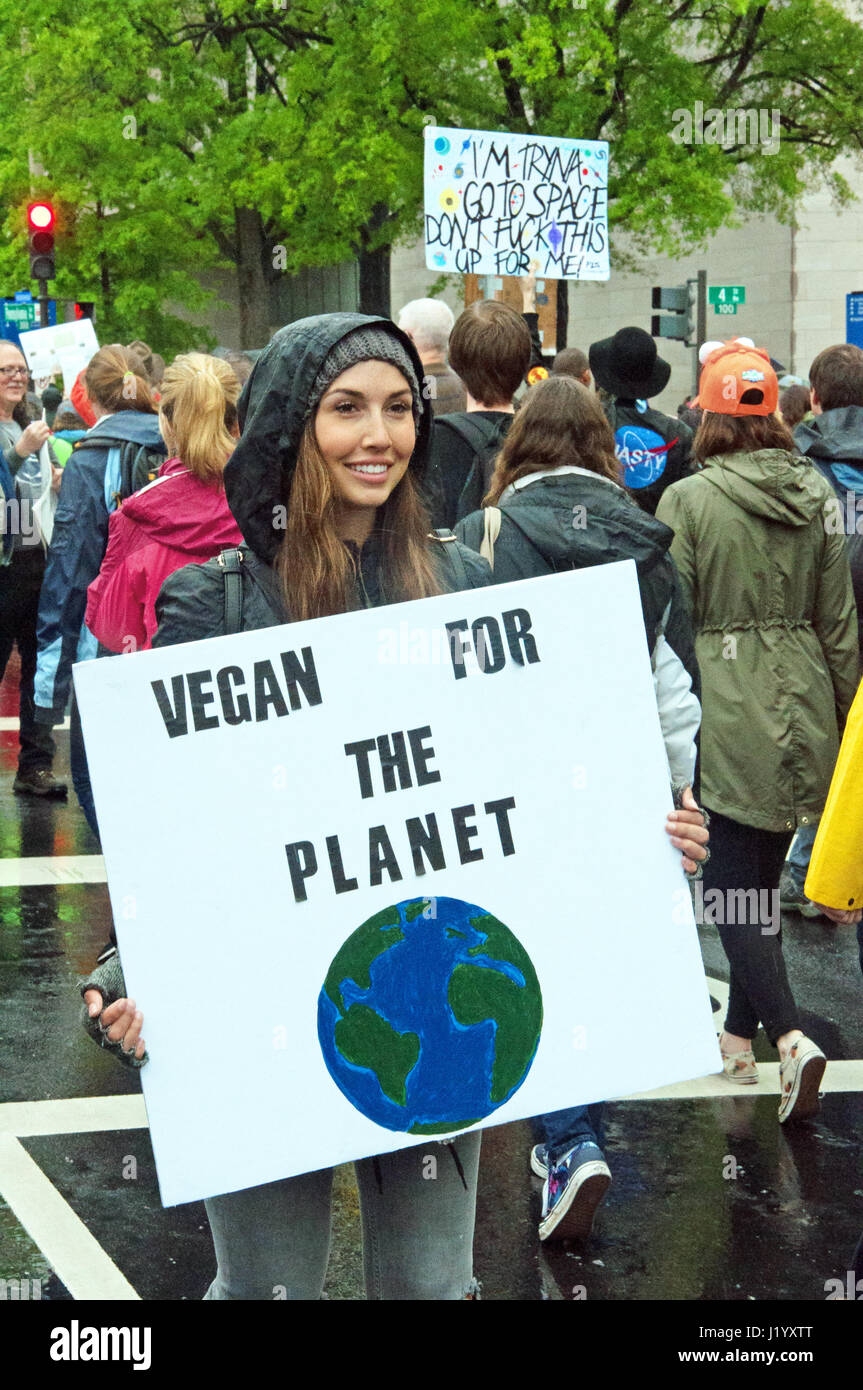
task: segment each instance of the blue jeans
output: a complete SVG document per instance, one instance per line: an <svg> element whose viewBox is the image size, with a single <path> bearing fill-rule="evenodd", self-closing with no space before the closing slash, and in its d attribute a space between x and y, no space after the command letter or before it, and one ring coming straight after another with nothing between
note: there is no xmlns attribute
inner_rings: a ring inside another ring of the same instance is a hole
<svg viewBox="0 0 863 1390"><path fill-rule="evenodd" d="M361 1206L366 1297L373 1300L461 1300L476 1293L472 1259L477 1181L481 1132L472 1132L445 1145L434 1142L356 1162L355 1167ZM329 1257L332 1168L205 1200L205 1205L214 1240L218 1269L205 1300L318 1300L321 1296Z"/></svg>
<svg viewBox="0 0 863 1390"><path fill-rule="evenodd" d="M552 1165L557 1162L575 1145L588 1140L602 1149L603 1141L602 1119L605 1103L599 1102L586 1106L571 1108L535 1117L533 1125L538 1142L546 1144L548 1148L549 1160Z"/></svg>
<svg viewBox="0 0 863 1390"><path fill-rule="evenodd" d="M803 894L805 881L809 866L810 859L818 827L818 821L814 824L798 828L787 861L788 869L795 887Z"/></svg>

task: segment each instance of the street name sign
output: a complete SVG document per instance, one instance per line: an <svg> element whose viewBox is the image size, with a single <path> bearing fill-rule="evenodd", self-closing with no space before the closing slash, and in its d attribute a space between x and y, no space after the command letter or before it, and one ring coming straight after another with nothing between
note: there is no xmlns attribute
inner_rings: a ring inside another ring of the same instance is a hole
<svg viewBox="0 0 863 1390"><path fill-rule="evenodd" d="M738 305L745 304L745 286L710 286L708 290L708 301L717 313L721 315L736 315Z"/></svg>

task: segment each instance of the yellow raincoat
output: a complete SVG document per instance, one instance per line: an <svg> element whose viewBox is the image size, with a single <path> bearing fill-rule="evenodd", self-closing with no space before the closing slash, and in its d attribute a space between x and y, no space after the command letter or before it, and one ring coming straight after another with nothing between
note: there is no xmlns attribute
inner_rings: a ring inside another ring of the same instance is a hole
<svg viewBox="0 0 863 1390"><path fill-rule="evenodd" d="M863 905L863 685L861 685L851 708L812 854L804 891L810 900L838 910L858 909Z"/></svg>

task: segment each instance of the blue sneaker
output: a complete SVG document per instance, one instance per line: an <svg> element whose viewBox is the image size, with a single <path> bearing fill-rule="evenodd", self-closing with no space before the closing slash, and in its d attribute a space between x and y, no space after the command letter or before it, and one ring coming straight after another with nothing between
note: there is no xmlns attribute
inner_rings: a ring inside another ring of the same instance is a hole
<svg viewBox="0 0 863 1390"><path fill-rule="evenodd" d="M530 1166L533 1173L544 1180L548 1178L548 1149L546 1144L538 1144L532 1148L530 1156Z"/></svg>
<svg viewBox="0 0 863 1390"><path fill-rule="evenodd" d="M611 1175L601 1149L593 1142L583 1141L568 1152L550 1168L543 1190L543 1205L539 1231L540 1239L586 1239L591 1233L595 1213L611 1182Z"/></svg>

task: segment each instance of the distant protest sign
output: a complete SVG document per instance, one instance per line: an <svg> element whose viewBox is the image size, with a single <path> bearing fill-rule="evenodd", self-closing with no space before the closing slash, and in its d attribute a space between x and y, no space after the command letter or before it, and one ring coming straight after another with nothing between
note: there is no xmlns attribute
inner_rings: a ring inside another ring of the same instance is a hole
<svg viewBox="0 0 863 1390"><path fill-rule="evenodd" d="M64 391L68 394L81 370L87 367L91 359L99 349L99 345L92 320L84 319L19 333L19 341L31 375L47 377L62 373L64 384Z"/></svg>
<svg viewBox="0 0 863 1390"><path fill-rule="evenodd" d="M500 276L527 275L533 261L538 263L537 276L567 280L604 280L609 278L607 207L608 143L431 126L425 127L424 186L426 265L432 270Z"/></svg>
<svg viewBox="0 0 863 1390"><path fill-rule="evenodd" d="M79 664L75 677L127 990L142 1009L150 1062L141 1073L163 1202L169 1206L488 1126L718 1071L720 1064L688 886L664 828L670 793L634 565L629 562ZM643 1047L655 1033L658 1003L672 1047Z"/></svg>

